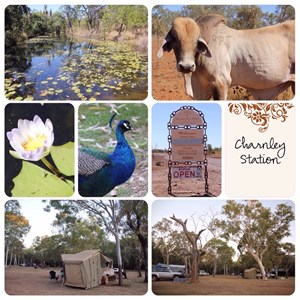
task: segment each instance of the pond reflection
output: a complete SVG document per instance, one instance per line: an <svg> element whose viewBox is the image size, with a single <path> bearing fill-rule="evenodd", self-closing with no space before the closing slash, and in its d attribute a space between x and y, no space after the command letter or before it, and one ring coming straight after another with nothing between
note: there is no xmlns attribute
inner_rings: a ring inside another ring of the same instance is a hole
<svg viewBox="0 0 300 300"><path fill-rule="evenodd" d="M68 41L53 39L36 39L21 47L15 47L6 51L5 60L5 96L12 100L128 100L144 100L147 96L147 57L133 50L129 44L109 42Z"/></svg>

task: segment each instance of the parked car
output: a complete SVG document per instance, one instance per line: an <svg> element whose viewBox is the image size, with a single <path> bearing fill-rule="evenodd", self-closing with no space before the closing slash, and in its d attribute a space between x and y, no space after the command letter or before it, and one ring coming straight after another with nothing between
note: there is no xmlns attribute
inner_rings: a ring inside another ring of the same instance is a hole
<svg viewBox="0 0 300 300"><path fill-rule="evenodd" d="M210 274L204 270L199 270L199 275L202 276L207 276Z"/></svg>
<svg viewBox="0 0 300 300"><path fill-rule="evenodd" d="M125 271L122 269L122 274L125 279L127 279L127 275ZM117 275L119 273L119 269L117 268L113 268L115 274Z"/></svg>
<svg viewBox="0 0 300 300"><path fill-rule="evenodd" d="M184 278L184 274L183 276L182 272L173 272L169 266L157 266L152 272L152 281L167 280L173 280L177 278Z"/></svg>

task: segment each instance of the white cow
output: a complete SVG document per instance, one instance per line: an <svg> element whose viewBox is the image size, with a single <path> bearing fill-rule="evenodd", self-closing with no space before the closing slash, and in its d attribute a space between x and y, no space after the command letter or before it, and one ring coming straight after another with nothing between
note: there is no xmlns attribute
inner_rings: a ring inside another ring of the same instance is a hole
<svg viewBox="0 0 300 300"><path fill-rule="evenodd" d="M194 99L207 100L212 97L216 100L227 100L227 94L229 87L239 85L245 88L258 100L271 100L292 85L293 93L295 92L295 24L293 20L263 28L247 30L235 30L226 26L226 19L220 15L208 15L203 17L196 23L193 19L180 17L175 19L170 30L157 54L158 58L162 57L164 51L174 50L177 62L177 70L184 75L186 93Z"/></svg>

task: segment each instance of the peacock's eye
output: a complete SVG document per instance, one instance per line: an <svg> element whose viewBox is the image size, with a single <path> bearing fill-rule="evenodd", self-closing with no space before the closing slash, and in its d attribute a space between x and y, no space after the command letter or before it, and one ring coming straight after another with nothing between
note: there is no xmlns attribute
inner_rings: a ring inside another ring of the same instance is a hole
<svg viewBox="0 0 300 300"><path fill-rule="evenodd" d="M126 122L124 122L123 125L126 129L130 129L131 128L130 123Z"/></svg>

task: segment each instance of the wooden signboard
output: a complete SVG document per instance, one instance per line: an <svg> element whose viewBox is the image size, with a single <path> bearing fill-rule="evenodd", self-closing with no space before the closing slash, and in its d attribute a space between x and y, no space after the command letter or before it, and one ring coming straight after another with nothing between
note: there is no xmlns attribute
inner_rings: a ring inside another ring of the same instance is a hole
<svg viewBox="0 0 300 300"><path fill-rule="evenodd" d="M169 155L169 175L168 173L169 182L168 193L175 196L172 190L172 180L178 180L195 178L203 180L203 178L206 180L205 189L206 194L208 194L207 173L207 162L206 155L207 149L206 144L207 138L206 131L207 125L205 121L203 113L190 106L184 106L170 115L170 120L168 124L169 133L168 137L169 147L168 151ZM204 178L202 173L204 169Z"/></svg>

